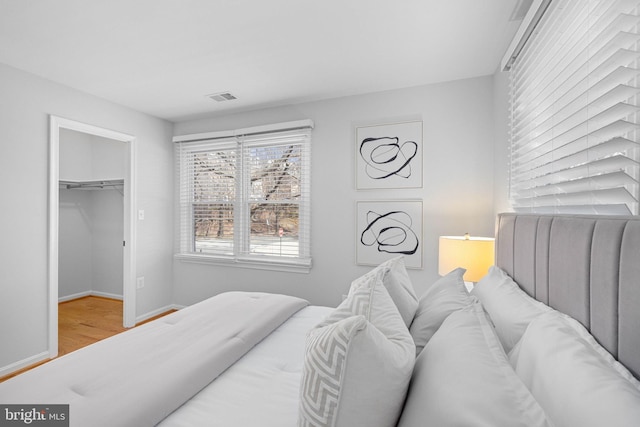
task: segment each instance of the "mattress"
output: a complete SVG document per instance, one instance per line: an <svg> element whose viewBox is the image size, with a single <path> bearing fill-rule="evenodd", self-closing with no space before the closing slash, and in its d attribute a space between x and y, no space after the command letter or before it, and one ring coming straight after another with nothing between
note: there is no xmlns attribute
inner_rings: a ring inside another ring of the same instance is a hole
<svg viewBox="0 0 640 427"><path fill-rule="evenodd" d="M205 388L162 421L159 425L163 427L209 426L278 427L297 426L299 393L306 333L334 309L329 307L309 306L299 311L273 332Z"/></svg>

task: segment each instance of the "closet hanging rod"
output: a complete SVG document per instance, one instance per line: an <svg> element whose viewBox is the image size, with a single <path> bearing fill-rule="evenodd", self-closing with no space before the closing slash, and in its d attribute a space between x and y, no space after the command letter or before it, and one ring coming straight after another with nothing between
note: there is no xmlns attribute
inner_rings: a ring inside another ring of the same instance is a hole
<svg viewBox="0 0 640 427"><path fill-rule="evenodd" d="M121 187L125 184L123 178L118 180L108 180L86 181L68 181L60 180L59 182L60 186L66 189L93 189L116 188Z"/></svg>

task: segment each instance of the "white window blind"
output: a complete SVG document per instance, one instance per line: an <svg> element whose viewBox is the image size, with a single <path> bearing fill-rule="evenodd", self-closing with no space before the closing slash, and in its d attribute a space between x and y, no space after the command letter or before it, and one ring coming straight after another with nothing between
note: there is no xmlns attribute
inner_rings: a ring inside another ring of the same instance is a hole
<svg viewBox="0 0 640 427"><path fill-rule="evenodd" d="M640 18L637 0L553 0L511 67L510 97L511 101L510 138L510 195L514 210L526 212L627 214L638 214L640 160L638 120Z"/></svg>
<svg viewBox="0 0 640 427"><path fill-rule="evenodd" d="M207 134L194 135L192 140L182 136L176 147L179 207L178 256L186 259L203 260L264 268L277 268L281 266L308 268L311 262L310 247L310 176L311 124L291 129L286 124L273 126L265 131L242 130L219 134L207 139Z"/></svg>

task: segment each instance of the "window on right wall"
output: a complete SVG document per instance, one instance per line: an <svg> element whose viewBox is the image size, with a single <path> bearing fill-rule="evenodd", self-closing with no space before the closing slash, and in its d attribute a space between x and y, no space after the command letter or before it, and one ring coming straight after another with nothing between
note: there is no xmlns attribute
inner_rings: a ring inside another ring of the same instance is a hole
<svg viewBox="0 0 640 427"><path fill-rule="evenodd" d="M640 167L640 89L640 2L619 0L553 0L548 6L533 32L511 66L510 81L510 197L516 212L560 213L638 214Z"/></svg>

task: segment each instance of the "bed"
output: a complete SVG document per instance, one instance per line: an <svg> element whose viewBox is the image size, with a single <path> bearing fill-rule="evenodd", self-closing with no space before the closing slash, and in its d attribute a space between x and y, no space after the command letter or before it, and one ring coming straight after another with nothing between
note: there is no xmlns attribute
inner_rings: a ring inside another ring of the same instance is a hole
<svg viewBox="0 0 640 427"><path fill-rule="evenodd" d="M456 269L436 281L418 298L400 257L391 259L351 282L346 299L336 308L313 306L300 298L272 294L233 292L220 295L55 360L0 384L0 404L70 404L70 426L95 426L395 426L640 426L640 246L640 217L516 215L499 214L496 224L496 264L469 294L462 279L464 269Z"/></svg>

